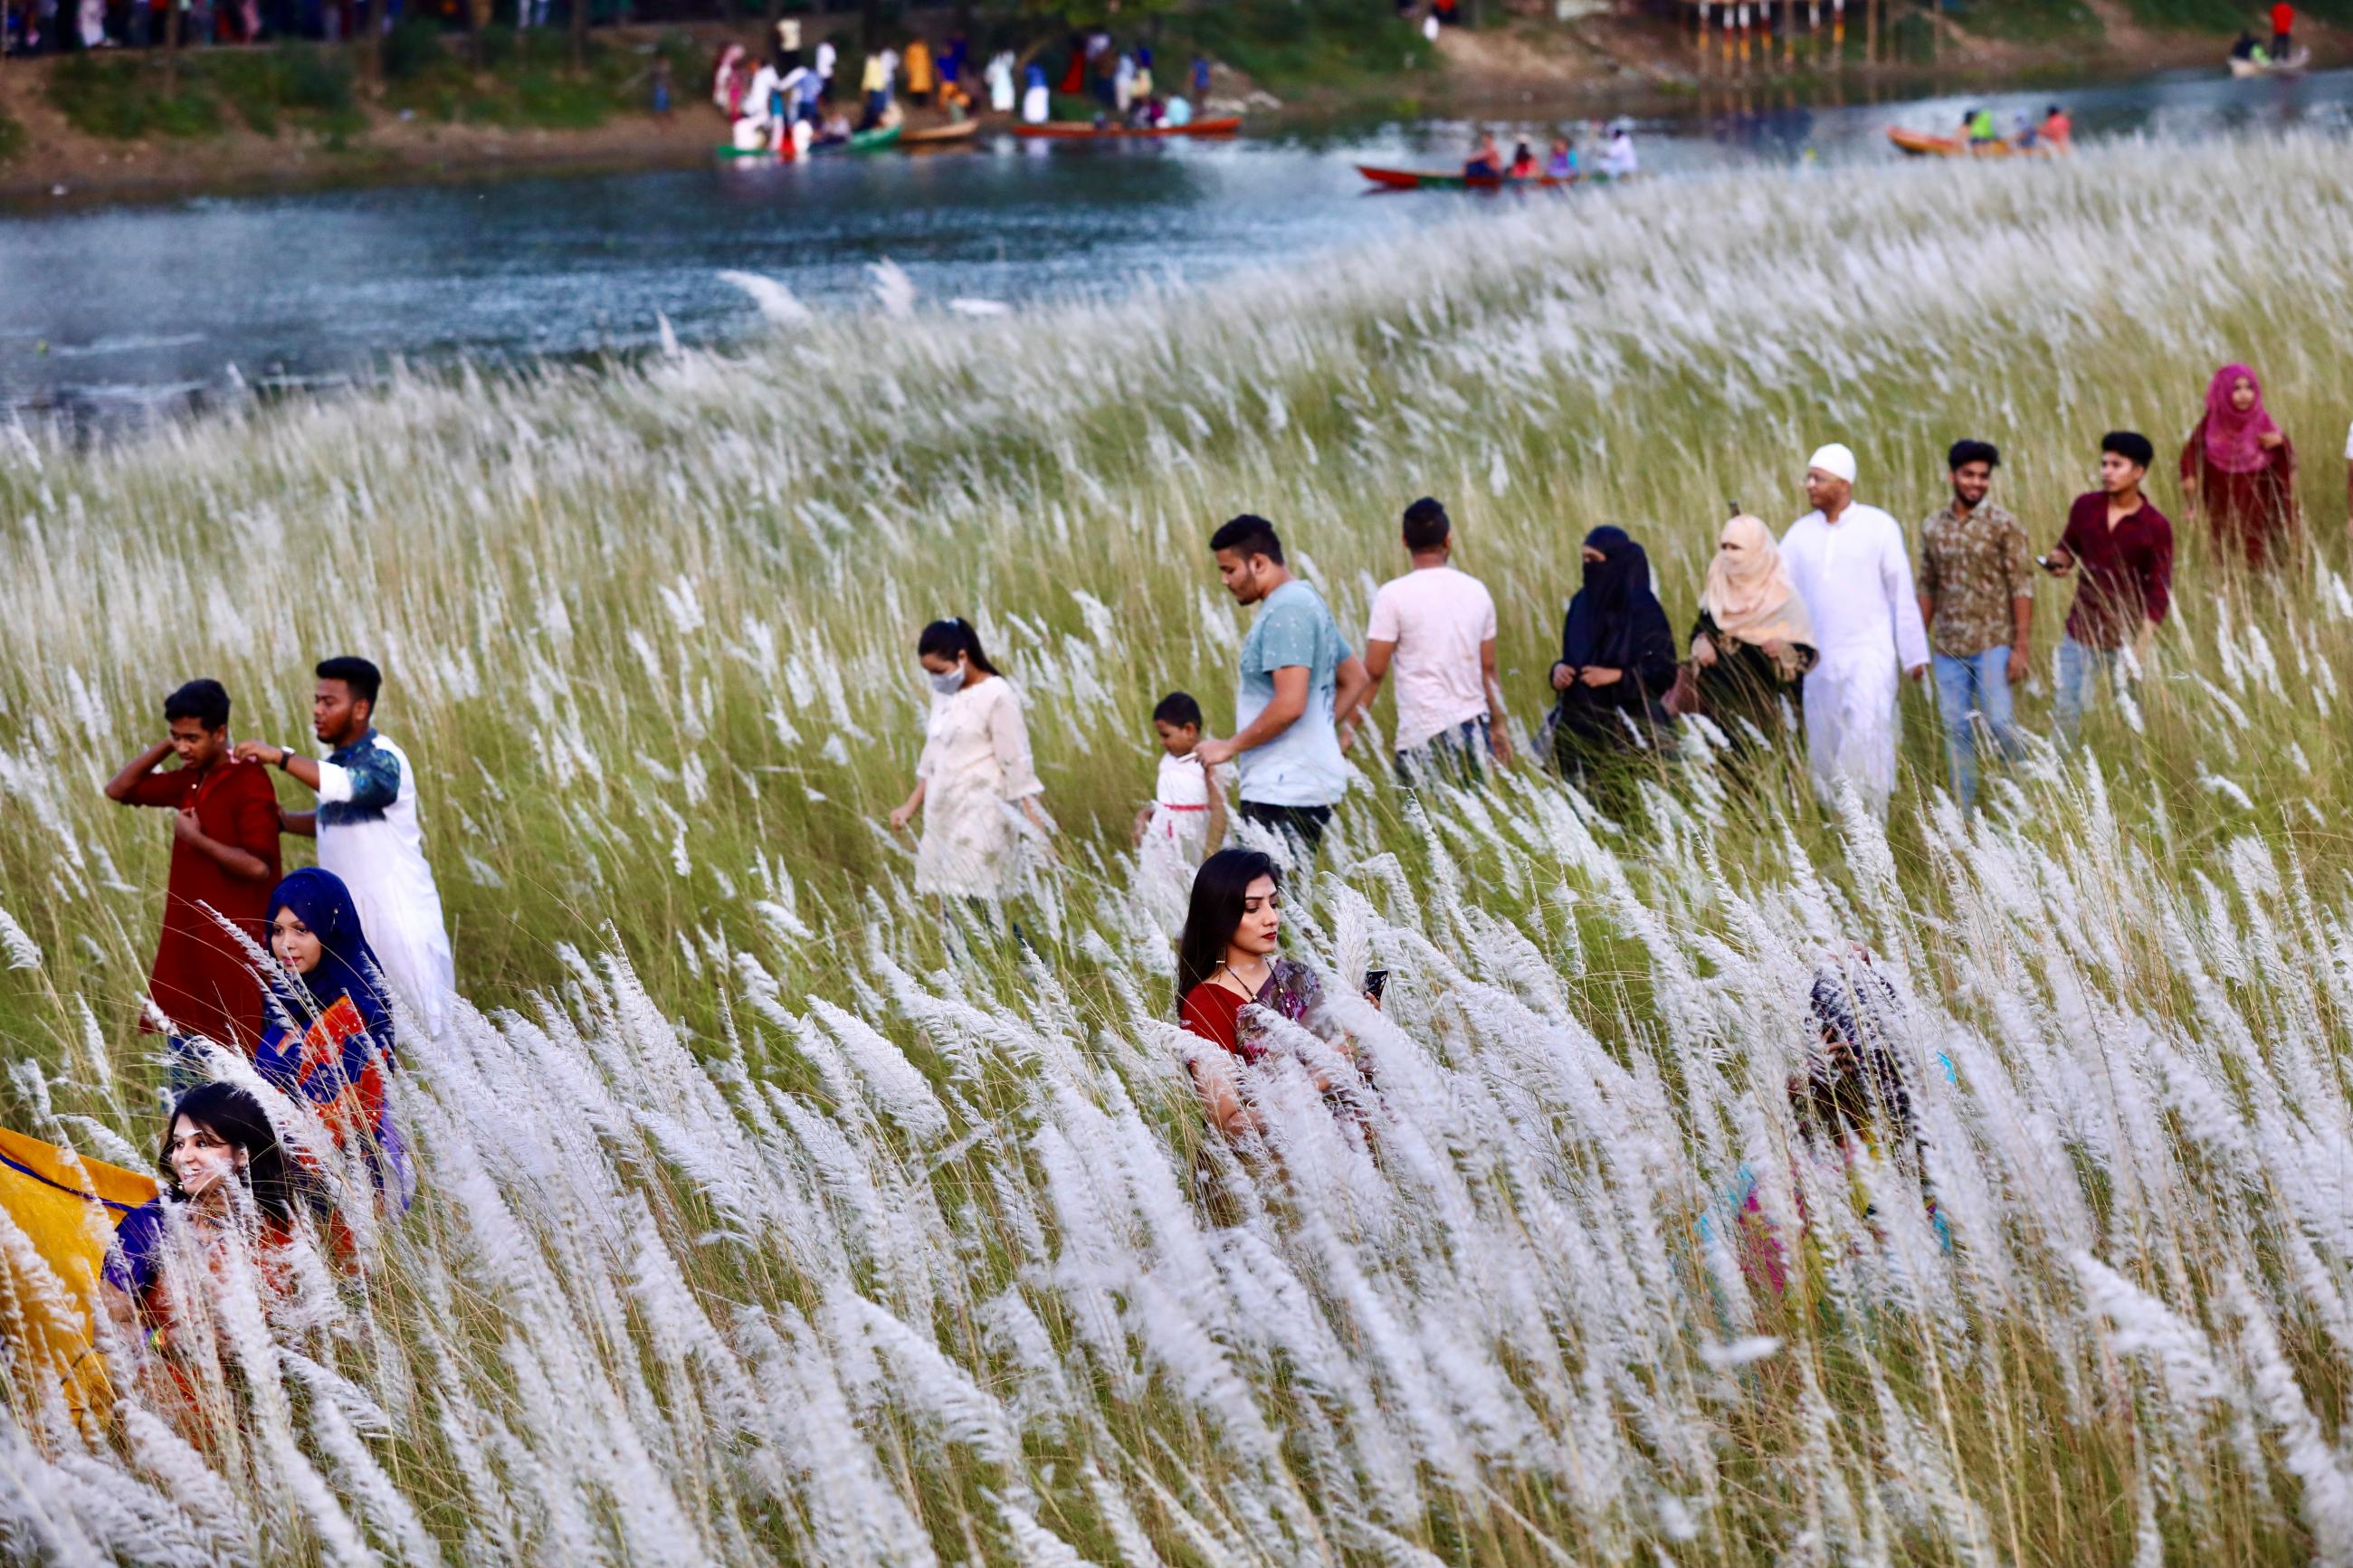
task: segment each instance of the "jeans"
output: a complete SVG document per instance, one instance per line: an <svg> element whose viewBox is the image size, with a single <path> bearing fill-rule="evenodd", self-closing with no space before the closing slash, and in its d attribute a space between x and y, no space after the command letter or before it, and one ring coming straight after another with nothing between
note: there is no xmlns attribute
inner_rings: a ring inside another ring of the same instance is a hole
<svg viewBox="0 0 2353 1568"><path fill-rule="evenodd" d="M1333 816L1333 808L1328 805L1278 805L1243 800L1239 805L1241 818L1290 838L1296 847L1296 858L1303 861L1313 861Z"/></svg>
<svg viewBox="0 0 2353 1568"><path fill-rule="evenodd" d="M2121 659L2121 649L2101 649L2081 644L2071 637L2063 641L2059 651L2058 685L2054 704L2059 733L2063 743L2073 746L2078 736L2091 679L2096 669L2113 689Z"/></svg>
<svg viewBox="0 0 2353 1568"><path fill-rule="evenodd" d="M1493 752L1489 717L1482 715L1435 734L1416 747L1398 750L1392 760L1399 784L1410 789L1435 780L1464 784L1477 783L1483 775L1483 760Z"/></svg>
<svg viewBox="0 0 2353 1568"><path fill-rule="evenodd" d="M1972 809L1978 784L1980 743L1989 744L1992 753L2005 759L2016 755L2017 741L2012 721L2012 700L2007 676L2010 647L1997 647L1966 657L1936 653L1932 661L1953 786L1964 812Z"/></svg>

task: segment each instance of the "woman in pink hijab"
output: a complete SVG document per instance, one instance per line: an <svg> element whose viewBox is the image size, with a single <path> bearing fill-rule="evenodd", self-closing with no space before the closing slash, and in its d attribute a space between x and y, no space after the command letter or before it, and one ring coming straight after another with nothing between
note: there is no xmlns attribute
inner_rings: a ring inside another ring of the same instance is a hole
<svg viewBox="0 0 2353 1568"><path fill-rule="evenodd" d="M2297 527L2294 447L2263 406L2259 381L2249 366L2232 363L2217 371L2207 390L2204 414L2183 448L2179 468L2192 521L2203 515L2211 542L2225 559L2237 559L2254 568L2264 564Z"/></svg>

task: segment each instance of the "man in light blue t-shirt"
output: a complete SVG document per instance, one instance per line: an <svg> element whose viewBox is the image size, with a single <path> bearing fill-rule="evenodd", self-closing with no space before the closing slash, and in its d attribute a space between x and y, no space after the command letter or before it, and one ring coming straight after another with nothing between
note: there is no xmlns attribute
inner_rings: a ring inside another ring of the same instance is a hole
<svg viewBox="0 0 2353 1568"><path fill-rule="evenodd" d="M1221 526L1209 542L1225 585L1240 604L1261 605L1240 655L1235 733L1230 740L1204 740L1195 753L1211 767L1238 758L1241 817L1295 838L1311 856L1318 847L1348 778L1335 715L1353 710L1370 682L1362 663L1347 646L1319 594L1288 572L1276 529L1263 518L1244 514Z"/></svg>

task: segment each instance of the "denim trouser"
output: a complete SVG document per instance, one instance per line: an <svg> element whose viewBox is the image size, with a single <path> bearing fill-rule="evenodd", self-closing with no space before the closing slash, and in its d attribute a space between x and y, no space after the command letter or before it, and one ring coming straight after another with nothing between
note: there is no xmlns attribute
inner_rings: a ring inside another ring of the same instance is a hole
<svg viewBox="0 0 2353 1568"><path fill-rule="evenodd" d="M1398 782L1410 789L1436 777L1462 784L1475 783L1482 776L1484 759L1493 752L1489 718L1482 715L1437 733L1413 748L1398 750L1393 760Z"/></svg>
<svg viewBox="0 0 2353 1568"><path fill-rule="evenodd" d="M2010 647L2000 645L1968 657L1935 653L1932 663L1953 786L1964 812L1972 808L1978 778L1979 745L1989 745L1990 754L2007 758L2016 753L2017 744L2012 721L2012 700L2007 676Z"/></svg>
<svg viewBox="0 0 2353 1568"><path fill-rule="evenodd" d="M2063 640L2059 651L2057 686L2054 704L2059 734L2063 743L2072 745L2077 738L2092 678L2095 670L2104 675L2112 689L2115 683L2121 659L2121 649L2102 649L2081 644L2071 637Z"/></svg>

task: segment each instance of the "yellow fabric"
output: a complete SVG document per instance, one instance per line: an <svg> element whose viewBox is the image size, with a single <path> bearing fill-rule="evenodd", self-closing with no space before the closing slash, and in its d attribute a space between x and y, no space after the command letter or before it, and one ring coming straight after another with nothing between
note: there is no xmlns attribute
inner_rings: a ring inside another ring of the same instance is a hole
<svg viewBox="0 0 2353 1568"><path fill-rule="evenodd" d="M69 1404L83 1411L104 1407L109 1399L103 1363L91 1351L92 1303L104 1260L106 1235L131 1211L157 1195L158 1183L151 1177L93 1159L73 1159L50 1144L0 1128L0 1335L22 1373L47 1371L63 1381ZM47 1381L37 1375L26 1381L35 1385Z"/></svg>

